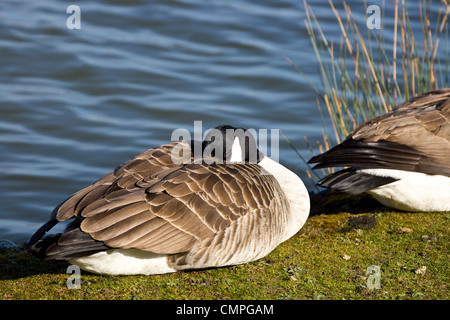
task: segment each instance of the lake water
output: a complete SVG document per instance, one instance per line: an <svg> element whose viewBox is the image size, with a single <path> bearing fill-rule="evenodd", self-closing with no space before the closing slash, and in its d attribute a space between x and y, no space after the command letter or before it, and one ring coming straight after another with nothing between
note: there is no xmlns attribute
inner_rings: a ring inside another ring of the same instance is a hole
<svg viewBox="0 0 450 320"><path fill-rule="evenodd" d="M179 128L193 129L194 121L202 121L204 130L222 123L257 129L280 129L308 160L311 155L304 142L304 135L313 143L322 137L322 123L315 103L316 94L285 57L295 62L315 85L320 87L318 64L304 25L305 14L302 0L233 0L121 1L63 1L1 0L0 8L0 239L5 238L17 243L24 242L48 217L53 208L72 193L88 185L126 160L147 149L170 141L172 130ZM327 1L313 1L312 7L328 39L340 43L340 31ZM310 190L313 186L304 173L305 165L286 142L280 137L280 162L296 171L304 180ZM66 22L69 16L66 10L69 5L78 5L81 11L81 29L67 29ZM365 28L365 12L362 1L349 1L360 30ZM393 28L393 12L389 0L385 10L385 28ZM420 28L419 10L411 4L410 14L412 25ZM439 1L434 1L430 11L435 15L439 8ZM391 44L392 32L386 32L386 37ZM438 55L446 55L442 45Z"/></svg>

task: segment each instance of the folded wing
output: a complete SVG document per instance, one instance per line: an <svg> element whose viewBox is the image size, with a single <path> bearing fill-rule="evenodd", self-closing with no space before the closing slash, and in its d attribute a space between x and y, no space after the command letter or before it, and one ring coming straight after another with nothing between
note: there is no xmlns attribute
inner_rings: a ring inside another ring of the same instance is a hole
<svg viewBox="0 0 450 320"><path fill-rule="evenodd" d="M416 97L399 106L394 110L361 125L343 142L326 152L310 159L309 163L319 163L313 168L336 167L342 167L347 166L370 169L393 169L450 176L450 125L450 89L443 89Z"/></svg>
<svg viewBox="0 0 450 320"><path fill-rule="evenodd" d="M283 196L278 193L277 181L271 176L261 172L261 166L250 164L219 164L205 165L201 163L181 164L173 163L172 150L177 143L171 143L147 151L120 166L113 172L106 175L90 186L73 195L54 210L49 221L32 236L28 247L33 247L48 259L71 259L111 248L133 248L163 254L177 254L188 252L198 242L212 242L219 233L222 237L225 231L236 221L244 216L259 215L273 205L274 200ZM61 236L53 241L41 240L44 234L59 221L63 221L68 219L73 219Z"/></svg>

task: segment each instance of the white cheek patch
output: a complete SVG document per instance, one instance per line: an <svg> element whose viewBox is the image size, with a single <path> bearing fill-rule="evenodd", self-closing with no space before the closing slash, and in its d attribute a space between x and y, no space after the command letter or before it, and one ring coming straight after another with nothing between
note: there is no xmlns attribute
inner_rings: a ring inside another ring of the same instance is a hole
<svg viewBox="0 0 450 320"><path fill-rule="evenodd" d="M232 145L231 152L231 157L229 161L232 162L242 162L245 160L243 156L242 149L240 145L240 142L238 137L235 137L235 138Z"/></svg>

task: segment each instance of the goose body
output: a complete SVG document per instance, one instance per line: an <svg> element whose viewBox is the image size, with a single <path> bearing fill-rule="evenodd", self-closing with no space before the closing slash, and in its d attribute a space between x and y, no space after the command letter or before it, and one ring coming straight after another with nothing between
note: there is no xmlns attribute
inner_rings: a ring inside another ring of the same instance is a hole
<svg viewBox="0 0 450 320"><path fill-rule="evenodd" d="M450 211L450 88L427 93L416 97L400 105L390 112L360 125L340 144L321 154L310 159L308 163L319 163L313 168L338 167L349 167L324 178L317 183L321 186L331 189L356 194L367 192L384 205L401 210L412 211Z"/></svg>
<svg viewBox="0 0 450 320"><path fill-rule="evenodd" d="M169 143L146 151L126 162L88 187L74 194L54 209L48 222L36 231L28 243L28 250L37 256L50 260L66 260L87 271L103 274L159 274L191 269L198 269L247 263L264 257L282 242L294 235L304 225L309 213L309 194L300 178L282 165L259 153L257 163L247 162L248 151L239 137L225 142L223 153L225 161L207 162L203 159L181 164L174 150L191 147L190 143L183 141ZM43 237L57 222L72 219L63 234ZM220 126L215 128L224 133L231 126Z"/></svg>

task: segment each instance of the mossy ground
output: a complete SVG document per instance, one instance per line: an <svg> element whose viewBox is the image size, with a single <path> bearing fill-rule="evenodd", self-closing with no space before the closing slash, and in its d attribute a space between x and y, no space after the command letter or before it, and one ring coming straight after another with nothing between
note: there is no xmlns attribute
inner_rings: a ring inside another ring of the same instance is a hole
<svg viewBox="0 0 450 320"><path fill-rule="evenodd" d="M445 300L449 298L450 273L449 266L449 227L450 213L410 213L393 211L379 205L369 197L354 198L337 194L332 194L326 197L313 197L313 210L306 224L298 234L276 248L271 254L256 262L236 266L153 276L103 276L82 272L80 289L68 289L66 282L70 275L65 272L69 264L65 262L45 262L31 257L21 248L1 249L0 254L0 299L195 299L410 299L438 299ZM373 265L380 266L380 288L368 288L367 283L367 268ZM373 226L348 224L352 217L370 215L375 219L377 225Z"/></svg>

